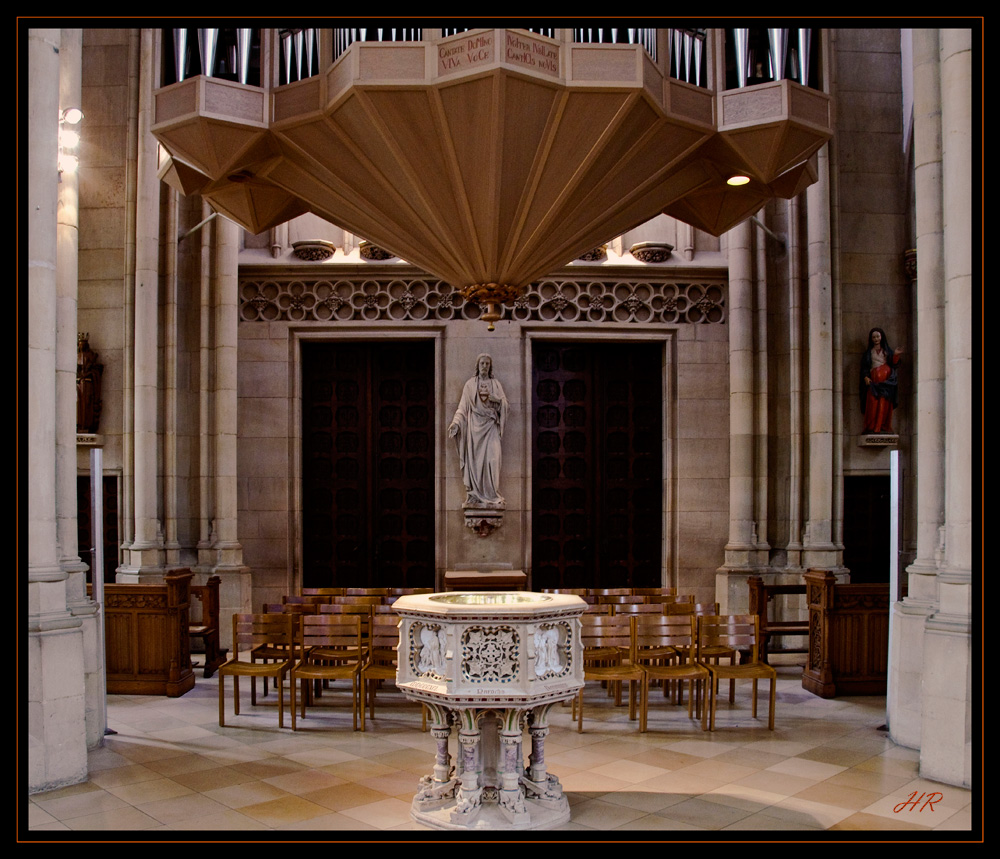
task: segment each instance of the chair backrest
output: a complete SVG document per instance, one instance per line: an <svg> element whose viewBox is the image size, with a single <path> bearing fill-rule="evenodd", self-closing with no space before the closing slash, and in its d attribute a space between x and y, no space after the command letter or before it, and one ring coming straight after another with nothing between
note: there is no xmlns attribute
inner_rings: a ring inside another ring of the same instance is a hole
<svg viewBox="0 0 1000 859"><path fill-rule="evenodd" d="M546 593L567 594L581 596L581 597L589 595L588 589L584 588L543 588L541 592Z"/></svg>
<svg viewBox="0 0 1000 859"><path fill-rule="evenodd" d="M632 595L632 588L588 588L588 594L596 597L614 595L624 595L622 596Z"/></svg>
<svg viewBox="0 0 1000 859"><path fill-rule="evenodd" d="M429 587L392 587L387 589L387 595L396 597L408 595L434 593L434 589Z"/></svg>
<svg viewBox="0 0 1000 859"><path fill-rule="evenodd" d="M282 602L287 605L317 605L330 602L333 595L283 595Z"/></svg>
<svg viewBox="0 0 1000 859"><path fill-rule="evenodd" d="M319 596L341 596L346 594L346 588L337 588L333 587L325 588L309 588L303 587L300 592L304 596L316 595Z"/></svg>
<svg viewBox="0 0 1000 859"><path fill-rule="evenodd" d="M270 613L303 614L317 614L320 605L311 603L279 603L277 604L265 603L263 607L263 613Z"/></svg>
<svg viewBox="0 0 1000 859"><path fill-rule="evenodd" d="M319 606L319 614L324 615L351 615L358 616L362 625L362 634L367 635L368 629L372 616L374 607L369 604L346 604L334 603Z"/></svg>
<svg viewBox="0 0 1000 859"><path fill-rule="evenodd" d="M632 593L636 595L647 596L667 596L676 595L678 589L671 587L638 588L632 588Z"/></svg>
<svg viewBox="0 0 1000 859"><path fill-rule="evenodd" d="M373 605L383 603L385 595L349 595L334 597L333 600L335 604L348 605Z"/></svg>
<svg viewBox="0 0 1000 859"><path fill-rule="evenodd" d="M348 587L346 590L346 596L384 596L389 594L389 588L381 587Z"/></svg>
<svg viewBox="0 0 1000 859"><path fill-rule="evenodd" d="M383 653L397 648L399 641L399 619L397 615L378 614L372 617L369 638L370 647Z"/></svg>
<svg viewBox="0 0 1000 859"><path fill-rule="evenodd" d="M292 649L295 641L295 631L298 625L298 616L288 613L279 612L275 613L251 614L233 614L233 648L236 653L250 650L261 645L281 645Z"/></svg>
<svg viewBox="0 0 1000 859"><path fill-rule="evenodd" d="M592 613L584 613L581 617L581 644L584 649L625 648L632 654L634 641L632 616Z"/></svg>
<svg viewBox="0 0 1000 859"><path fill-rule="evenodd" d="M636 649L639 654L644 649L670 646L687 648L694 645L697 650L697 620L694 615L638 614L634 618ZM691 657L697 659L697 651Z"/></svg>
<svg viewBox="0 0 1000 859"><path fill-rule="evenodd" d="M652 603L667 604L691 602L692 603L696 600L693 594L662 594L658 595L650 595L646 596L646 601Z"/></svg>
<svg viewBox="0 0 1000 859"><path fill-rule="evenodd" d="M313 647L332 648L348 650L359 660L363 651L363 639L362 616L355 614L317 614L303 616L299 628L299 641L302 648L307 649Z"/></svg>
<svg viewBox="0 0 1000 859"><path fill-rule="evenodd" d="M598 594L597 599L598 603L607 604L642 604L647 601L646 597L639 595L639 596L628 594Z"/></svg>
<svg viewBox="0 0 1000 859"><path fill-rule="evenodd" d="M671 615L718 615L719 611L719 603L709 603L701 604L690 602L664 604L662 607L664 614Z"/></svg>
<svg viewBox="0 0 1000 859"><path fill-rule="evenodd" d="M611 613L616 614L663 614L664 605L657 603L615 603L605 604L611 609Z"/></svg>
<svg viewBox="0 0 1000 859"><path fill-rule="evenodd" d="M750 665L759 661L759 615L705 615L697 618L699 648L703 650L707 647L726 647L730 649L750 652Z"/></svg>

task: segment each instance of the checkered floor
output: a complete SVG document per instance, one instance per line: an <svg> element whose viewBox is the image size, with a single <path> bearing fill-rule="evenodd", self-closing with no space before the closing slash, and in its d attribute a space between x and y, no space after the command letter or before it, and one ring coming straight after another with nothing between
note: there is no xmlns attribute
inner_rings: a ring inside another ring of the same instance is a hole
<svg viewBox="0 0 1000 859"><path fill-rule="evenodd" d="M780 665L775 732L767 731L766 684L757 720L750 716L749 684L738 685L734 706L721 699L716 732L707 733L656 691L651 698L648 732L642 735L599 686L587 684L584 733L577 733L568 707L556 707L545 748L547 769L559 778L571 806L571 821L559 828L611 840L596 833L646 833L650 839L673 840L695 832L757 832L756 838L797 829L803 837L822 830L950 830L957 839L969 839L973 820L973 792L919 778L917 752L895 745L884 732L885 702L880 696L822 700L801 689L801 665ZM383 831L433 832L412 820L409 807L420 776L431 773L436 745L430 733L421 732L420 707L407 701L390 683L379 693L376 717L363 733L351 731L350 711L341 704L350 693L328 690L295 732L278 728L274 693L252 708L245 679L240 717L232 716L231 681L227 684L227 727L218 727L218 678L203 679L199 671L195 688L180 698L112 695L108 700L109 735L103 747L90 753L88 782L29 797L28 822L31 840L57 830L93 833L90 838L156 835L253 840L265 831L311 832L320 840L349 840L353 835ZM914 795L934 800L915 808Z"/></svg>

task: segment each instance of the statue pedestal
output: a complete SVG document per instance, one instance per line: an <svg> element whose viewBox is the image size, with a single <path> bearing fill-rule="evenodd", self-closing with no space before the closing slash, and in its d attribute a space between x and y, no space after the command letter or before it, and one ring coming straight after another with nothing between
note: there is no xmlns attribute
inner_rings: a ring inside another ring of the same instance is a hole
<svg viewBox="0 0 1000 859"><path fill-rule="evenodd" d="M863 433L859 439L859 446L864 447L886 448L898 446L899 440L899 436L895 433Z"/></svg>
<svg viewBox="0 0 1000 859"><path fill-rule="evenodd" d="M393 605L401 617L397 685L407 697L425 704L430 712L432 733L438 742L434 771L422 778L410 812L415 821L434 828L468 830L513 830L550 828L569 821L569 804L557 779L547 772L543 750L551 707L573 698L584 682L578 620L586 605L578 597L520 592L481 592L404 596ZM457 727L458 744L454 767L448 743ZM522 752L524 730L530 734L530 755L526 765Z"/></svg>

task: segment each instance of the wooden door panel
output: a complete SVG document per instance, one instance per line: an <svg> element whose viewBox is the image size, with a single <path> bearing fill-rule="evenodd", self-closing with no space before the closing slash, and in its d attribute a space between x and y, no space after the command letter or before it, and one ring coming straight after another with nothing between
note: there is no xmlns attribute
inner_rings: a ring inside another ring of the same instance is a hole
<svg viewBox="0 0 1000 859"><path fill-rule="evenodd" d="M533 357L533 587L655 586L660 584L662 548L662 379L660 347L654 344L535 343Z"/></svg>
<svg viewBox="0 0 1000 859"><path fill-rule="evenodd" d="M434 577L433 514L433 346L429 342L379 343L304 344L303 353L303 583L308 586L432 586Z"/></svg>

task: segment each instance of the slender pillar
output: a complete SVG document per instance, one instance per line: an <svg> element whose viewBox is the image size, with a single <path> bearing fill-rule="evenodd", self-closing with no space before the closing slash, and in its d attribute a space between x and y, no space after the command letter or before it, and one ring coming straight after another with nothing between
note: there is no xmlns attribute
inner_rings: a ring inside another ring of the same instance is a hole
<svg viewBox="0 0 1000 859"><path fill-rule="evenodd" d="M931 28L915 28L912 32L914 130L913 134L917 270L916 293L916 432L915 437L917 540L917 556L908 567L908 595L893 605L890 680L886 707L891 738L901 745L919 749L921 742L924 622L937 605L937 576L944 521L945 419L944 396L944 235L941 148L941 99L939 30Z"/></svg>
<svg viewBox="0 0 1000 859"><path fill-rule="evenodd" d="M808 297L807 309L808 359L807 379L808 393L807 411L808 459L808 508L802 560L803 566L813 569L834 569L840 566L837 551L833 541L834 453L834 337L832 268L831 259L829 146L825 145L818 153L818 180L807 189Z"/></svg>
<svg viewBox="0 0 1000 859"><path fill-rule="evenodd" d="M788 235L787 239L789 314L789 532L787 548L789 568L801 568L802 542L802 468L803 448L802 425L802 308L801 281L799 265L799 224L800 202L798 196L788 201Z"/></svg>
<svg viewBox="0 0 1000 859"><path fill-rule="evenodd" d="M56 29L31 29L28 34L28 131L32 145L28 154L27 234L28 238L28 383L31 393L28 412L28 458L20 467L26 469L28 492L27 646L28 654L28 784L30 793L85 781L87 772L82 622L67 610L67 573L60 562L57 519L56 439L59 416L57 408L57 251L59 68L60 31Z"/></svg>
<svg viewBox="0 0 1000 859"><path fill-rule="evenodd" d="M221 576L220 602L224 615L249 609L251 590L250 570L243 565L242 550L237 531L237 442L238 434L237 419L238 401L237 390L238 290L238 249L239 227L221 215L211 223L214 235L212 292L214 299L213 351L214 369L213 414L214 418L212 490L212 573Z"/></svg>
<svg viewBox="0 0 1000 859"><path fill-rule="evenodd" d="M104 645L99 633L96 603L86 595L86 574L90 564L79 557L77 530L77 451L76 447L78 302L79 178L77 170L64 170L60 175L57 236L57 343L56 366L57 420L56 455L58 538L61 553L60 564L67 574L67 605L71 613L81 620L85 682L86 735L88 748L96 748L104 742L104 704L103 662L99 649ZM83 30L63 29L60 35L60 111L82 105L82 72ZM70 130L80 133L82 126L78 125Z"/></svg>
<svg viewBox="0 0 1000 859"><path fill-rule="evenodd" d="M723 613L738 613L748 608L746 578L754 568L753 512L754 398L753 242L750 221L745 221L729 231L729 349L730 371L730 510L729 537L725 549L725 565L717 571L716 598Z"/></svg>
<svg viewBox="0 0 1000 859"><path fill-rule="evenodd" d="M145 38L142 55L136 190L133 371L133 538L126 561L118 576L119 581L135 582L141 579L161 577L164 567L163 536L160 505L161 487L158 467L159 417L158 361L160 348L159 255L159 216L160 182L157 176L157 142L149 132L152 122L152 45Z"/></svg>
<svg viewBox="0 0 1000 859"><path fill-rule="evenodd" d="M944 258L945 312L945 512L943 557L938 572L938 608L925 622L924 663L920 769L921 776L956 784L971 785L972 773L972 670L971 645L972 537L972 343L971 322L979 316L972 311L972 264L971 113L972 107L971 30L941 29L940 36L943 221L945 229Z"/></svg>

